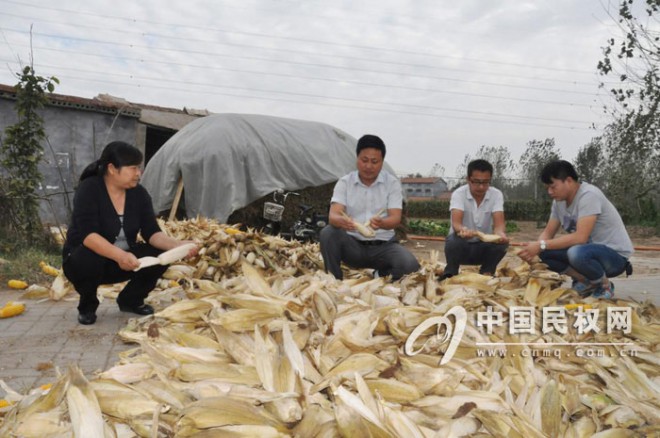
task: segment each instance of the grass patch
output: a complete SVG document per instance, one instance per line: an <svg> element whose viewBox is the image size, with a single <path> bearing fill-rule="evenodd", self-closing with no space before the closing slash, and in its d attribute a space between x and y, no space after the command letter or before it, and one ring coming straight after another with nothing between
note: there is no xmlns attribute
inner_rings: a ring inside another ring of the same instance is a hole
<svg viewBox="0 0 660 438"><path fill-rule="evenodd" d="M411 234L425 235L430 236L447 236L449 232L450 226L449 221L445 220L427 219L410 219L408 222L408 227ZM506 222L506 233L508 234L514 232L519 231L519 227L517 223L512 221Z"/></svg>
<svg viewBox="0 0 660 438"><path fill-rule="evenodd" d="M61 249L52 247L54 248L29 248L19 249L11 253L0 252L0 284L0 288L7 286L7 282L12 279L21 280L31 284L37 284L50 285L54 278L42 272L39 263L43 261L59 269L62 261L61 254Z"/></svg>

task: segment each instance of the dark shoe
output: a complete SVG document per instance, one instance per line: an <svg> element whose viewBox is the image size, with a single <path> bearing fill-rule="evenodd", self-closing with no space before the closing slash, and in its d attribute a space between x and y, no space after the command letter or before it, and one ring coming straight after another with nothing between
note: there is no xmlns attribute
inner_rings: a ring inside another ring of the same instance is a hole
<svg viewBox="0 0 660 438"><path fill-rule="evenodd" d="M95 323L96 319L97 318L95 313L93 312L86 312L84 313L79 313L78 318L79 323L85 325L91 325Z"/></svg>
<svg viewBox="0 0 660 438"><path fill-rule="evenodd" d="M152 306L148 304L144 304L134 307L120 306L120 311L134 313L140 315L150 315L154 313L154 310Z"/></svg>
<svg viewBox="0 0 660 438"><path fill-rule="evenodd" d="M442 281L446 279L450 278L454 276L454 274L448 273L443 273L438 277L437 281Z"/></svg>

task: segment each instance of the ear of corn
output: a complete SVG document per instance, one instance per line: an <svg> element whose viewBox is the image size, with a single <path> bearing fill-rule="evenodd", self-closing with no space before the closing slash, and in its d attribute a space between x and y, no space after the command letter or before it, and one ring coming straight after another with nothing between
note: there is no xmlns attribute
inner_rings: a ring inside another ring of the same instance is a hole
<svg viewBox="0 0 660 438"><path fill-rule="evenodd" d="M376 234L374 230L370 227L368 223L364 224L358 222L353 219L344 212L342 210L342 215L346 218L352 221L358 232L365 237L369 238L373 238Z"/></svg>
<svg viewBox="0 0 660 438"><path fill-rule="evenodd" d="M0 310L0 318L7 318L15 316L20 314L25 311L25 307L24 303L8 301Z"/></svg>
<svg viewBox="0 0 660 438"><path fill-rule="evenodd" d="M21 296L22 299L40 299L49 297L50 288L41 285L33 284L29 286Z"/></svg>
<svg viewBox="0 0 660 438"><path fill-rule="evenodd" d="M478 238L483 242L492 243L498 242L502 240L502 236L495 234L488 234L478 231L476 233Z"/></svg>
<svg viewBox="0 0 660 438"><path fill-rule="evenodd" d="M554 380L550 380L541 390L541 402L542 410L541 415L543 432L548 436L559 436L559 431L561 424L561 399L557 384Z"/></svg>
<svg viewBox="0 0 660 438"><path fill-rule="evenodd" d="M25 289L28 287L28 283L24 281L12 279L13 280L9 280L7 284L9 288L14 289Z"/></svg>
<svg viewBox="0 0 660 438"><path fill-rule="evenodd" d="M92 437L105 437L104 426L105 426L98 400L88 381L84 377L80 369L76 367L69 368L70 385L66 392L66 397L69 414L71 418L75 438Z"/></svg>
<svg viewBox="0 0 660 438"><path fill-rule="evenodd" d="M56 277L60 274L60 270L59 270L43 261L42 260L39 264L40 267L44 273L51 276Z"/></svg>
<svg viewBox="0 0 660 438"><path fill-rule="evenodd" d="M57 301L61 300L64 296L74 291L74 289L70 282L66 279L64 275L58 275L53 282L51 286L49 294L51 299Z"/></svg>
<svg viewBox="0 0 660 438"><path fill-rule="evenodd" d="M328 437L332 436L411 437L498 436L536 438L547 436L656 436L660 422L658 387L658 311L652 304L632 304L631 332L599 333L596 339L634 342L639 353L616 358L616 347L604 348L604 357L576 357L570 345L549 347L562 356L530 355L546 349L519 345L517 341L560 342L588 341L571 330L565 336L555 332L531 337L512 334L506 321L488 334L476 325L476 313L491 305L498 312L513 306L534 306L538 322L543 306L572 308L580 299L540 264L503 265L495 278L480 275L468 267L462 274L437 284L435 276L443 267L436 253L422 261L421 272L387 284L359 270L348 270L343 282L319 270L318 245L302 245L249 230L233 235L219 231L207 220L197 219L202 228L188 232L182 228L169 235L208 242L192 266L181 264L177 285L164 280L148 299L155 305L178 303L152 317L130 320L121 337L140 346L120 355L120 364L86 382L71 372L63 376L50 388L36 388L24 397L0 382L5 401L0 403L0 436L81 436L80 413L88 409L73 403L91 388L106 424L85 436L269 437L273 436ZM449 348L433 318L448 318L457 305L468 313L465 332L451 361L441 363ZM477 355L479 342L509 343L503 356ZM412 345L415 355L406 355L406 343L420 326L423 330ZM586 301L603 315L605 308L622 304ZM105 298L115 297L120 288L98 288ZM23 301L31 289L20 292Z"/></svg>

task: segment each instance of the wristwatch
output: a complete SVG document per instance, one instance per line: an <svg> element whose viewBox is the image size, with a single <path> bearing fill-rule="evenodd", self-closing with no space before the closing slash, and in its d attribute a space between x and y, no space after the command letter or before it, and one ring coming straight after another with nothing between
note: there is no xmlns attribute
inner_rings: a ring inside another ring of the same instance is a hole
<svg viewBox="0 0 660 438"><path fill-rule="evenodd" d="M541 251L545 251L547 247L546 241L544 240L540 240L539 242Z"/></svg>

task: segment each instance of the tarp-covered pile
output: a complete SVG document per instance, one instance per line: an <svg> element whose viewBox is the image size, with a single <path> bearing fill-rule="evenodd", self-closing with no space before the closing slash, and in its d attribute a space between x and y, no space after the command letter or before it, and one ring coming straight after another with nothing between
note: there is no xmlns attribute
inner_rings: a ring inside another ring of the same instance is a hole
<svg viewBox="0 0 660 438"><path fill-rule="evenodd" d="M140 347L125 353L117 365L88 380L73 366L49 390L39 389L27 396L11 393L15 404L5 409L0 436L161 437L457 437L461 436L534 437L606 437L657 436L660 432L660 318L654 305L620 301L581 300L574 291L557 287L561 279L537 265L502 266L496 279L469 272L437 284L434 273L442 267L435 257L425 261L421 271L393 284L353 270L342 283L317 269L318 249L205 221L165 224L171 234L204 240L206 251L188 265L173 266L166 276L178 279L179 285L150 294L151 303L162 309L154 315L132 321L119 335ZM451 343L459 318L445 318L457 306L467 313L466 327L452 358L441 365ZM540 324L547 308L562 309L570 322L565 331L547 330ZM530 309L535 321L524 333L511 334L509 317L513 309ZM606 314L630 308L630 325L606 334ZM590 322L601 330L580 331L571 324L583 312L599 316ZM480 323L484 314L501 313L503 322L491 325L492 334Z"/></svg>
<svg viewBox="0 0 660 438"><path fill-rule="evenodd" d="M215 114L197 120L187 125L164 144L148 163L141 181L152 197L154 208L158 212L170 209L174 200L178 182L182 177L185 194L185 210L188 217L200 215L225 222L231 213L278 189L295 190L319 186L336 181L342 176L355 169L355 155L356 139L336 128L323 123L258 115L234 114Z"/></svg>

